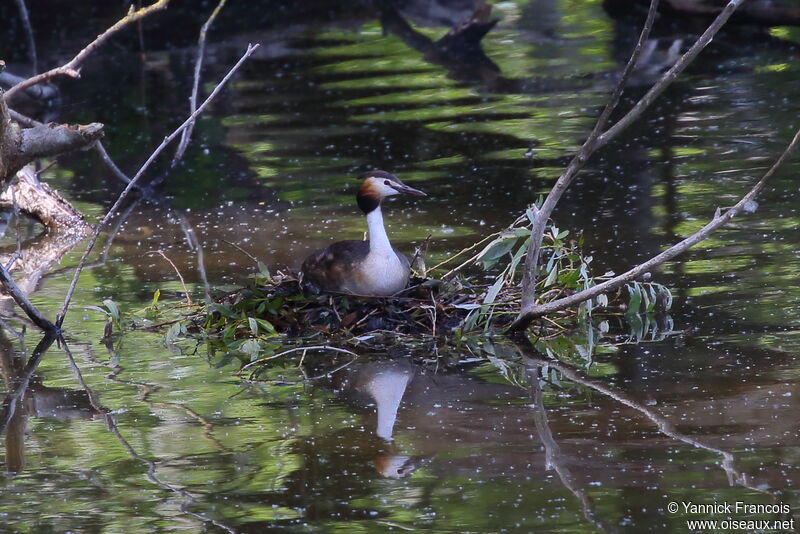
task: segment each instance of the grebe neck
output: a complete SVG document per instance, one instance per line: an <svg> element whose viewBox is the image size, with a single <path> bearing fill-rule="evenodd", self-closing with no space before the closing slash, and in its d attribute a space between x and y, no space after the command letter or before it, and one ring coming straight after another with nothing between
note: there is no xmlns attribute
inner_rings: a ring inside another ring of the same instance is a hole
<svg viewBox="0 0 800 534"><path fill-rule="evenodd" d="M382 214L380 205L366 215L368 230L368 235L370 251L375 253L391 251L392 249L384 226Z"/></svg>

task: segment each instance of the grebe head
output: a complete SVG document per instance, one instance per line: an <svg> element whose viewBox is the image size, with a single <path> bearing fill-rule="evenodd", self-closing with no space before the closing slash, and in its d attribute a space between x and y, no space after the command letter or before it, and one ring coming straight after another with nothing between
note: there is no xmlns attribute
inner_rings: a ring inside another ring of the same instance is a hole
<svg viewBox="0 0 800 534"><path fill-rule="evenodd" d="M359 178L363 180L356 197L359 206L365 214L370 212L379 207L381 202L384 198L402 193L418 196L428 196L423 192L408 186L401 182L399 178L389 172L378 170L372 170L360 175Z"/></svg>

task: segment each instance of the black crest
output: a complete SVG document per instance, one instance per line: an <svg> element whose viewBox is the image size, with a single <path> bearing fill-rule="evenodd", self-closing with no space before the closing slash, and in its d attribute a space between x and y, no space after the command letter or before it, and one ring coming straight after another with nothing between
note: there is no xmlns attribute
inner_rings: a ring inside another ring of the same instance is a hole
<svg viewBox="0 0 800 534"><path fill-rule="evenodd" d="M357 177L360 180L364 180L370 177L373 177L381 179L389 179L399 183L402 183L395 175L386 171L376 169L359 174Z"/></svg>

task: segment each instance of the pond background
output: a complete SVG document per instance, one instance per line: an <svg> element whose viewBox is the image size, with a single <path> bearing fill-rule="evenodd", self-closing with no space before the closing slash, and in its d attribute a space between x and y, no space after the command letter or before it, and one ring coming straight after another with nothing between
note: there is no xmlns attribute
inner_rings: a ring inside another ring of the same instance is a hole
<svg viewBox="0 0 800 534"><path fill-rule="evenodd" d="M475 347L364 349L360 361L322 380L305 381L294 366L273 369L274 384L242 384L231 361L194 344L166 347L160 334L128 332L109 349L100 343L105 317L85 308L112 297L124 311L146 307L157 288L167 300L183 290L171 266L149 250L164 249L200 298L203 288L195 254L166 204L135 204L100 264L84 273L64 329L78 365L101 405L114 411L118 432L93 410L62 349L50 349L40 366L17 433L7 430L0 518L9 532L347 531L515 532L686 531L685 520L707 517L666 512L669 501L782 503L798 510L800 301L797 162L782 169L759 199L760 208L654 274L676 294L671 317L676 333L660 341L600 347L588 369L543 388L507 380L517 355L500 341ZM275 269L297 268L307 253L336 239L361 237L365 226L353 202L357 173L372 167L386 169L431 195L425 199L397 199L384 211L394 245L409 253L430 234L429 266L506 225L555 180L593 125L638 31L635 21L612 19L599 1L519 1L495 4L499 24L482 39L483 54L455 63L426 55L384 28L369 7L336 8L325 4L228 6L210 35L203 89L207 93L252 41L263 45L201 121L183 164L158 187L200 236L208 279L214 287L235 284L258 268L233 243ZM797 29L731 26L656 104L651 112L593 160L554 214L559 227L584 235L596 269L620 271L697 230L719 206L730 206L774 160L800 125ZM92 56L78 81L63 81L61 101L47 109L23 108L43 120L106 123L108 152L130 174L187 114L197 29L213 6L177 4L143 22L141 37L131 30ZM72 55L119 16L119 5L62 7L31 1L29 6L42 60L48 66ZM102 216L122 187L90 151L64 158L42 176L90 217ZM399 13L419 35L435 41L469 12L469 3L409 3ZM703 27L698 21L663 18L653 33L659 39L649 68L639 69L626 102L644 93L676 39L688 39ZM51 317L58 311L83 244L43 277L31 300ZM10 23L1 48L9 67L24 72L25 48ZM5 332L2 344L4 377L20 364L17 341ZM341 361L309 355L306 373L322 376ZM582 363L572 351L581 340L563 343L562 359ZM784 515L736 514L733 519L774 519ZM16 246L12 224L4 239L10 251ZM2 20L16 20L13 6L5 5ZM36 239L37 227L22 227L25 236ZM28 354L37 340L28 331Z"/></svg>

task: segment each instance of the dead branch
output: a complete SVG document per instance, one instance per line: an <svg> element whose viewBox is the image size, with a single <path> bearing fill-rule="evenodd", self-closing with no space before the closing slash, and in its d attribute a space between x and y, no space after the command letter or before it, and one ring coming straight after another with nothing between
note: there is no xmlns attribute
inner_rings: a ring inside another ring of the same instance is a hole
<svg viewBox="0 0 800 534"><path fill-rule="evenodd" d="M206 273L203 248L199 238L185 215L175 210L165 201L154 196L152 191L149 191L149 199L166 207L178 221L186 237L187 242L192 250L197 252L198 269L204 286L206 304L211 303L210 286ZM126 184L131 183L131 178L122 171L108 154L102 142L99 140L93 145L101 159L117 178ZM9 110L12 118L19 123L30 127L43 124L13 110ZM128 212L120 217L115 230L111 234L111 238L107 241L103 257L107 256L109 248L116 234L132 208L128 208ZM2 206L6 196L12 194L18 185L12 184L9 191L5 194L0 196L0 206ZM67 207L75 211L75 215L83 220L83 215L78 212L67 203ZM41 219L43 214L28 212L33 216ZM134 184L134 188L141 189L138 185ZM50 189L46 184L42 184L46 188ZM105 262L104 258L101 262Z"/></svg>
<svg viewBox="0 0 800 534"><path fill-rule="evenodd" d="M567 168L548 195L539 211L534 204L531 208L534 215L529 248L526 254L525 267L522 283L522 293L521 310L527 309L535 303L535 295L536 277L541 251L541 245L546 225L551 213L563 193L569 186L574 178L583 167L596 148L597 141L613 111L617 106L626 82L637 63L644 45L650 34L657 10L659 0L651 0L649 11L638 40L630 57L607 104L598 119L593 129L576 156L571 161Z"/></svg>
<svg viewBox="0 0 800 534"><path fill-rule="evenodd" d="M17 207L23 212L39 221L50 230L61 234L68 233L83 235L87 234L91 227L85 220L84 216L67 201L47 184L40 181L36 174L29 165L18 171L16 180L7 187L0 196L0 207Z"/></svg>
<svg viewBox="0 0 800 534"><path fill-rule="evenodd" d="M197 104L197 98L204 55L207 32L224 6L227 0L220 0L218 4L201 28L198 39L198 45L197 56L195 64L193 85L190 97L190 107L189 112L192 113L196 110ZM195 123L193 120L183 132L171 164L172 168L179 162L188 146Z"/></svg>
<svg viewBox="0 0 800 534"><path fill-rule="evenodd" d="M101 159L118 178L127 184L132 180L118 167L108 154L100 138L98 139L93 146ZM19 124L29 127L43 126L43 123L20 113L12 109L8 109L10 117Z"/></svg>
<svg viewBox="0 0 800 534"><path fill-rule="evenodd" d="M241 66L258 48L258 44L251 44L236 64L232 67L202 104L172 133L164 139L145 162L120 194L116 201L96 227L93 236L82 257L76 269L61 310L57 317L56 324L60 327L69 308L70 302L81 273L102 229L117 212L144 173L167 146L188 127L191 122L195 120L216 97L232 76Z"/></svg>
<svg viewBox="0 0 800 534"><path fill-rule="evenodd" d="M88 146L103 135L103 125L99 123L93 123L86 125L75 125L37 124L32 127L22 129L15 123L11 121L11 115L4 100L0 98L0 185L27 164L39 158L53 156Z"/></svg>
<svg viewBox="0 0 800 534"><path fill-rule="evenodd" d="M84 60L95 50L113 35L128 25L141 19L157 11L164 10L167 6L170 0L158 0L154 4L137 10L132 5L128 13L84 48L68 63L32 77L15 85L6 92L4 99L9 100L18 92L57 76L68 76L74 78L80 78L80 68Z"/></svg>
<svg viewBox="0 0 800 534"><path fill-rule="evenodd" d="M150 255L153 254L158 254L162 256L172 267L178 276L182 286L187 299L187 306L192 306L193 305L190 293L186 285L183 277L179 270L175 264L161 249L154 251L150 251L146 254Z"/></svg>
<svg viewBox="0 0 800 534"><path fill-rule="evenodd" d="M91 123L87 125L71 125L50 123L43 126L36 126L32 128L22 129L19 148L19 157L26 163L37 159L60 154L84 147L102 136L103 125L99 123Z"/></svg>
<svg viewBox="0 0 800 534"><path fill-rule="evenodd" d="M23 94L31 100L40 101L45 101L54 99L58 97L58 90L56 86L50 83L41 83L34 86L28 87L23 90ZM26 77L18 76L5 71L0 73L0 86L9 88L27 79Z"/></svg>
<svg viewBox="0 0 800 534"><path fill-rule="evenodd" d="M116 176L125 183L130 183L130 179L115 163L108 154L104 146L99 139L94 146L96 151L101 159Z"/></svg>
<svg viewBox="0 0 800 534"><path fill-rule="evenodd" d="M719 207L712 220L695 233L647 261L618 276L576 294L541 305L534 306L519 316L508 328L512 330L517 330L525 327L535 318L576 305L606 292L614 290L635 279L647 272L681 254L696 244L704 240L734 217L742 212L752 202L768 181L785 162L800 143L800 129L781 155L772 166L752 188L732 207L722 214Z"/></svg>
<svg viewBox="0 0 800 534"><path fill-rule="evenodd" d="M0 263L0 282L4 288L14 300L23 310L30 319L40 328L46 332L55 332L59 329L43 315L38 310L27 298L23 292L14 281L4 266Z"/></svg>
<svg viewBox="0 0 800 534"><path fill-rule="evenodd" d="M635 65L641 45L649 34L657 6L658 0L651 0L650 10L635 51L627 65L609 104L601 115L591 134L549 193L540 209L532 207L533 221L529 247L526 256L522 287L522 296L519 314L510 327L515 330L524 329L533 317L530 313L536 306L536 277L545 227L557 203L588 160L598 149L607 144L632 123L640 117L648 106L662 93L711 41L737 8L745 0L731 0L692 46L654 85L627 114L604 132L600 133L611 112L608 107L615 105L625 81L625 77Z"/></svg>

